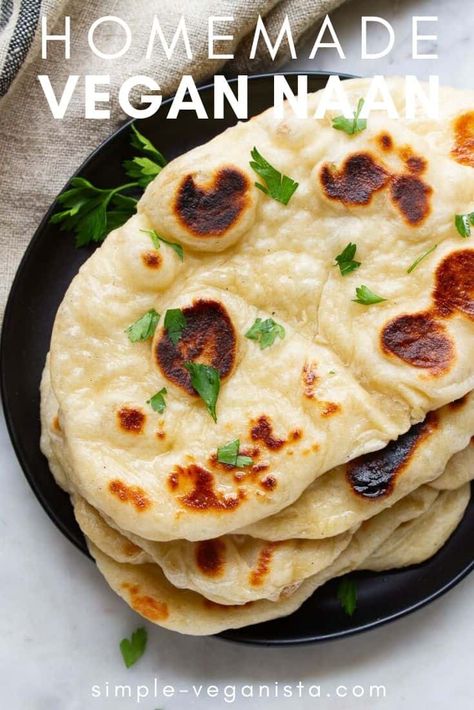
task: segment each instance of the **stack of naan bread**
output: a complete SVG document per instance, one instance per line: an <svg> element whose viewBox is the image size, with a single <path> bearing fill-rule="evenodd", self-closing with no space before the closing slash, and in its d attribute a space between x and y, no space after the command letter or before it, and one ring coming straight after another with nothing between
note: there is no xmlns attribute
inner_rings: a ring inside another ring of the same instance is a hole
<svg viewBox="0 0 474 710"><path fill-rule="evenodd" d="M474 238L461 238L453 219L474 209L474 94L447 89L442 91L440 119L389 120L384 113L371 113L365 129L352 135L332 127L331 115L322 120L295 118L290 110L277 120L271 110L232 128L167 165L142 196L136 216L110 234L73 279L57 315L42 384L42 446L58 484L70 493L76 517L99 569L111 587L140 614L162 626L189 634L209 634L290 614L327 580L357 569L384 570L423 562L441 547L459 523L468 503L474 466ZM254 145L272 166L299 183L286 206L254 186L261 181L248 164ZM192 384L188 362L211 365L220 374L216 422ZM265 349L245 335L258 317L282 325L285 333ZM153 336L141 342L131 342L126 329L152 308L162 315ZM356 244L360 267L343 276L334 261L349 242ZM163 323L166 311L180 308L187 322L175 344ZM216 451L236 439L248 465L221 463ZM385 300L374 304L355 303L355 289L363 284ZM344 84L353 106L367 92L366 80ZM398 111L404 112L403 82L394 78L389 84ZM165 408L157 412L148 401L165 387ZM184 247L183 261L169 242ZM311 109L321 100L319 92L310 97Z"/></svg>

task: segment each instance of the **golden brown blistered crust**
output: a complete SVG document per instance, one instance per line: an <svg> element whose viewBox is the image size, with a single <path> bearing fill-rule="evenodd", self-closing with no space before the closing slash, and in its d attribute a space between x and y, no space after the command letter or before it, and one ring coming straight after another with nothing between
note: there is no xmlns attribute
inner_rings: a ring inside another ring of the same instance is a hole
<svg viewBox="0 0 474 710"><path fill-rule="evenodd" d="M164 602L162 602L149 595L140 594L140 589L138 585L133 585L126 582L121 585L129 594L130 602L131 607L141 615L150 620L155 622L162 621L168 618L169 614L168 605Z"/></svg>
<svg viewBox="0 0 474 710"><path fill-rule="evenodd" d="M149 268L155 270L160 268L162 262L162 258L160 254L155 250L150 250L152 251L147 251L141 254L141 258L144 265Z"/></svg>
<svg viewBox="0 0 474 710"><path fill-rule="evenodd" d="M145 414L141 411L139 409L127 407L122 407L117 413L117 417L120 428L128 433L137 434L142 433L145 424L146 418Z"/></svg>
<svg viewBox="0 0 474 710"><path fill-rule="evenodd" d="M218 370L221 380L229 376L234 366L236 357L237 341L234 327L225 307L217 301L201 299L196 299L192 305L182 309L186 324L176 345L170 339L167 331L163 329L159 338L155 344L154 353L158 367L165 377L190 395L198 396L191 383L191 377L184 364L191 361L212 366Z"/></svg>
<svg viewBox="0 0 474 710"><path fill-rule="evenodd" d="M125 503L131 503L139 513L147 509L151 506L151 502L142 488L138 486L129 486L119 479L110 480L108 490L121 501Z"/></svg>
<svg viewBox="0 0 474 710"><path fill-rule="evenodd" d="M248 192L250 184L246 175L236 167L228 166L217 171L211 184L204 187L196 185L194 178L191 174L184 177L178 189L174 205L174 211L179 221L194 235L200 237L213 237L223 235L240 217L248 203Z"/></svg>
<svg viewBox="0 0 474 710"><path fill-rule="evenodd" d="M265 577L266 577L270 570L270 563L278 543L274 542L264 546L259 554L255 568L249 573L249 584L254 587L262 586Z"/></svg>
<svg viewBox="0 0 474 710"><path fill-rule="evenodd" d="M364 455L346 464L346 478L354 493L364 498L373 499L389 495L393 492L394 486L397 478L406 468L409 462L420 445L434 432L438 425L438 419L435 412L428 414L424 421L413 426L404 434L396 440L389 443L384 449Z"/></svg>
<svg viewBox="0 0 474 710"><path fill-rule="evenodd" d="M406 222L412 226L417 226L428 216L430 209L430 199L433 189L422 180L420 175L427 167L426 159L414 154L409 146L403 146L398 153L408 172L399 174L391 172L381 164L368 152L360 152L347 156L339 171L334 165L324 164L321 168L319 177L323 191L329 199L336 200L347 206L364 206L369 204L374 194L389 187L392 201ZM379 146L386 152L392 149L393 142L389 134L383 134L377 138Z"/></svg>
<svg viewBox="0 0 474 710"><path fill-rule="evenodd" d="M303 436L303 432L299 429L295 429L288 434L288 439L283 439L279 438L274 435L271 419L266 415L261 415L255 420L251 422L250 434L251 440L261 442L268 450L275 451L280 450L286 443L293 442L300 440Z"/></svg>
<svg viewBox="0 0 474 710"><path fill-rule="evenodd" d="M466 316L470 319L474 319L474 250L466 249L453 252L444 258L437 267L435 278L435 285L432 296L433 302L430 309L417 313L398 316L384 326L381 337L382 350L387 354L391 353L413 366L430 370L433 375L443 374L450 369L455 359L455 346L442 321L456 313Z"/></svg>
<svg viewBox="0 0 474 710"><path fill-rule="evenodd" d="M198 567L204 575L215 578L222 576L224 571L226 546L222 540L218 539L212 539L199 542L196 546L196 563Z"/></svg>
<svg viewBox="0 0 474 710"><path fill-rule="evenodd" d="M469 111L456 118L453 128L455 142L451 154L456 161L464 165L474 167L474 111Z"/></svg>
<svg viewBox="0 0 474 710"><path fill-rule="evenodd" d="M305 363L302 370L303 390L304 396L308 399L312 400L321 408L321 415L323 418L327 418L341 412L342 408L340 404L324 400L319 400L316 396L315 392L319 378L316 363L312 362L313 363Z"/></svg>
<svg viewBox="0 0 474 710"><path fill-rule="evenodd" d="M62 433L62 428L59 419L59 417L57 415L53 418L52 423L52 430L59 434Z"/></svg>
<svg viewBox="0 0 474 710"><path fill-rule="evenodd" d="M228 496L216 491L214 487L214 477L211 472L195 464L191 464L185 468L177 465L174 470L168 477L168 489L175 495L182 506L194 511L201 512L213 511L222 512L234 510L245 497L244 491L239 490L233 495Z"/></svg>

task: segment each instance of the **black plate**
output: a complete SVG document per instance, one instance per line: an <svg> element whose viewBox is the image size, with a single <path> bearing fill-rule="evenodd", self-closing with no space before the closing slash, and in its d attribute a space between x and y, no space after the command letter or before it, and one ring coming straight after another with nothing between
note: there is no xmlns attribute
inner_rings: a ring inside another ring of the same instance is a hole
<svg viewBox="0 0 474 710"><path fill-rule="evenodd" d="M55 313L72 278L91 253L91 249L75 249L72 235L61 233L49 220L54 204L37 230L19 267L6 308L0 353L1 383L5 414L10 435L21 466L32 488L46 512L63 533L87 555L84 539L75 521L68 496L56 486L39 448L39 385ZM336 598L337 580L327 584L290 617L224 633L223 637L237 641L266 644L307 642L338 637L369 629L413 611L447 591L471 570L473 563L470 541L474 538L473 501L462 522L443 549L426 564L386 574L357 573L358 607L352 618L342 611ZM175 121L164 119L164 109L158 115L139 122L139 127L170 159L211 138L236 122L230 111L223 119L198 120L192 113L182 112ZM99 186L110 187L123 181L122 160L131 157L128 123L115 133L88 158L77 172ZM249 81L249 114L257 114L272 104L273 81L271 76L257 76ZM208 114L212 116L213 86L206 86L199 89ZM309 76L309 89L313 91L325 86L326 74L313 74ZM294 86L296 82L290 73L288 80Z"/></svg>

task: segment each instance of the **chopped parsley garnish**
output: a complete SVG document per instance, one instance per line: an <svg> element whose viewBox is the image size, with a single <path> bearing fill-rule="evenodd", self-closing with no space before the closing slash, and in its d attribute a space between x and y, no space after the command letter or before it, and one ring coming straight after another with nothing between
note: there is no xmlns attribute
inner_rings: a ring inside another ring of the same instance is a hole
<svg viewBox="0 0 474 710"><path fill-rule="evenodd" d="M164 387L150 398L147 402L152 408L156 413L162 414L166 407L166 403L164 395L168 394L167 393L167 389Z"/></svg>
<svg viewBox="0 0 474 710"><path fill-rule="evenodd" d="M256 182L255 185L260 190L274 199L286 205L298 187L298 183L291 178L283 174L271 165L258 151L255 146L251 152L252 159L250 163L251 168L264 180L265 184Z"/></svg>
<svg viewBox="0 0 474 710"><path fill-rule="evenodd" d="M180 309L170 309L166 311L164 322L164 327L167 332L170 339L175 346L181 337L183 330L186 326L187 321L183 313Z"/></svg>
<svg viewBox="0 0 474 710"><path fill-rule="evenodd" d="M459 214L455 215L455 225L457 230L461 237L466 238L470 237L471 233L471 225L474 225L474 212L464 214Z"/></svg>
<svg viewBox="0 0 474 710"><path fill-rule="evenodd" d="M99 188L83 177L73 177L69 186L57 199L61 209L51 216L50 223L59 224L62 231L72 231L75 235L77 248L92 243L102 242L109 232L125 223L136 212L137 198L123 193L131 190L135 191L146 186L158 173L166 163L165 159L149 140L145 137L132 125L131 145L145 155L145 157L136 157L124 163L126 173L135 180L112 188Z"/></svg>
<svg viewBox="0 0 474 710"><path fill-rule="evenodd" d="M422 261L432 253L434 252L438 245L437 243L430 248L418 257L415 260L407 270L407 274L409 274L413 272L421 262Z"/></svg>
<svg viewBox="0 0 474 710"><path fill-rule="evenodd" d="M156 310L152 308L141 316L141 317L126 329L126 332L130 341L133 342L145 341L153 336L159 321L160 315Z"/></svg>
<svg viewBox="0 0 474 710"><path fill-rule="evenodd" d="M357 303L364 305L371 305L380 303L386 301L386 299L376 294L372 291L365 285L360 285L362 286L356 288L356 298L351 300Z"/></svg>
<svg viewBox="0 0 474 710"><path fill-rule="evenodd" d="M129 668L137 662L141 658L145 651L147 643L147 632L144 627L140 627L136 631L132 633L131 640L124 638L120 643L120 648L124 662L127 668Z"/></svg>
<svg viewBox="0 0 474 710"><path fill-rule="evenodd" d="M271 318L264 320L257 318L249 330L245 333L245 337L252 340L258 341L262 350L271 346L277 337L283 339L285 336L285 329Z"/></svg>
<svg viewBox="0 0 474 710"><path fill-rule="evenodd" d="M219 371L214 367L198 363L189 362L184 364L191 377L191 382L193 387L207 406L208 411L215 422L217 422L216 405L220 389L220 378Z"/></svg>
<svg viewBox="0 0 474 710"><path fill-rule="evenodd" d="M250 456L239 455L240 444L240 440L238 439L232 441L217 449L217 459L219 463L230 465L235 467L242 468L253 464L253 460Z"/></svg>
<svg viewBox="0 0 474 710"><path fill-rule="evenodd" d="M150 237L156 250L160 250L160 243L163 243L170 247L177 254L181 261L185 260L184 259L184 252L183 248L180 244L169 241L160 235L154 230L139 230L148 234Z"/></svg>
<svg viewBox="0 0 474 710"><path fill-rule="evenodd" d="M357 248L356 244L349 242L342 252L335 257L336 264L335 265L339 266L340 272L342 276L346 275L350 273L360 267L361 263L354 260L355 253Z"/></svg>
<svg viewBox="0 0 474 710"><path fill-rule="evenodd" d="M343 131L350 135L352 135L361 132L367 128L367 120L359 118L360 113L364 104L364 99L360 98L355 112L353 118L347 118L341 115L332 119L332 126L334 129Z"/></svg>
<svg viewBox="0 0 474 710"><path fill-rule="evenodd" d="M357 606L357 590L356 583L350 579L343 579L340 583L337 592L337 596L345 612L350 616L352 616Z"/></svg>

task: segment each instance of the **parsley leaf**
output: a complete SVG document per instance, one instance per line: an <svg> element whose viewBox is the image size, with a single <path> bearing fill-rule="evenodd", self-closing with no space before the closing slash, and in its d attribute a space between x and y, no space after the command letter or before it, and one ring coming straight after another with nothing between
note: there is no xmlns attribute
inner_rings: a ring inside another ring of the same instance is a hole
<svg viewBox="0 0 474 710"><path fill-rule="evenodd" d="M412 273L423 260L432 253L434 252L438 245L437 243L430 248L418 257L415 260L407 270L407 274L408 274Z"/></svg>
<svg viewBox="0 0 474 710"><path fill-rule="evenodd" d="M362 286L356 288L356 298L352 300L357 303L364 305L371 305L379 303L386 301L386 299L377 295L373 292L365 285L360 285Z"/></svg>
<svg viewBox="0 0 474 710"><path fill-rule="evenodd" d="M167 161L163 155L153 144L150 140L140 133L132 122L131 127L132 134L130 142L132 146L153 160L154 162L163 167L167 164Z"/></svg>
<svg viewBox="0 0 474 710"><path fill-rule="evenodd" d="M298 183L289 177L284 175L272 166L258 151L255 146L251 152L252 159L249 164L251 168L265 181L265 185L256 182L255 186L274 199L286 205L298 187Z"/></svg>
<svg viewBox="0 0 474 710"><path fill-rule="evenodd" d="M186 326L187 321L181 309L170 309L166 311L164 322L164 326L172 343L176 345L181 337L183 330Z"/></svg>
<svg viewBox="0 0 474 710"><path fill-rule="evenodd" d="M332 126L334 129L343 131L350 135L352 135L361 132L367 128L367 120L358 118L364 104L364 99L360 98L353 118L346 118L343 116L338 116L332 119Z"/></svg>
<svg viewBox="0 0 474 710"><path fill-rule="evenodd" d="M123 165L126 173L130 177L136 179L139 185L144 188L159 174L167 162L163 155L155 148L151 141L141 134L136 128L132 123L131 128L132 132L131 145L145 155L124 161Z"/></svg>
<svg viewBox="0 0 474 710"><path fill-rule="evenodd" d="M263 321L261 318L257 318L249 330L245 333L245 337L249 339L258 341L262 350L272 345L277 337L284 338L285 336L285 329L270 318Z"/></svg>
<svg viewBox="0 0 474 710"><path fill-rule="evenodd" d="M152 308L141 316L141 317L126 329L126 332L130 341L133 342L144 341L152 337L156 329L160 316L155 309Z"/></svg>
<svg viewBox="0 0 474 710"><path fill-rule="evenodd" d="M342 252L335 257L336 264L335 265L339 266L340 272L342 276L346 275L350 273L360 267L361 263L354 260L355 253L357 248L356 244L349 242Z"/></svg>
<svg viewBox="0 0 474 710"><path fill-rule="evenodd" d="M457 230L461 237L466 238L470 237L471 233L471 225L474 225L474 212L464 214L459 214L455 215L455 225Z"/></svg>
<svg viewBox="0 0 474 710"><path fill-rule="evenodd" d="M230 465L235 467L242 468L253 464L253 460L250 456L239 455L240 444L240 440L236 439L217 449L217 459L219 463Z"/></svg>
<svg viewBox="0 0 474 710"><path fill-rule="evenodd" d="M180 244L171 242L167 240L156 232L155 230L139 230L145 233L149 234L150 237L156 250L160 250L160 243L163 243L170 247L177 254L181 261L185 260L184 259L184 252L183 248Z"/></svg>
<svg viewBox="0 0 474 710"><path fill-rule="evenodd" d="M340 583L337 592L337 596L345 612L350 616L352 616L357 606L357 587L355 582L350 579L343 579Z"/></svg>
<svg viewBox="0 0 474 710"><path fill-rule="evenodd" d="M193 387L207 406L208 411L215 422L217 421L216 406L218 396L220 389L220 375L218 370L213 367L198 363L189 362L184 364L191 376L191 382Z"/></svg>
<svg viewBox="0 0 474 710"><path fill-rule="evenodd" d="M159 413L163 413L166 407L166 402L164 397L167 393L167 389L164 387L150 398L147 402L151 406L154 411Z"/></svg>
<svg viewBox="0 0 474 710"><path fill-rule="evenodd" d="M135 212L137 200L131 197L120 199L119 192L137 186L137 183L130 183L111 189L99 189L83 177L76 177L71 180L70 187L57 197L57 203L64 208L51 216L50 223L59 224L62 231L73 231L76 236L76 246L80 247L93 242L101 242L111 229L121 225Z"/></svg>
<svg viewBox="0 0 474 710"><path fill-rule="evenodd" d="M128 668L135 664L144 653L147 643L147 632L144 627L140 627L131 635L131 640L124 638L120 643L120 648L125 665Z"/></svg>

